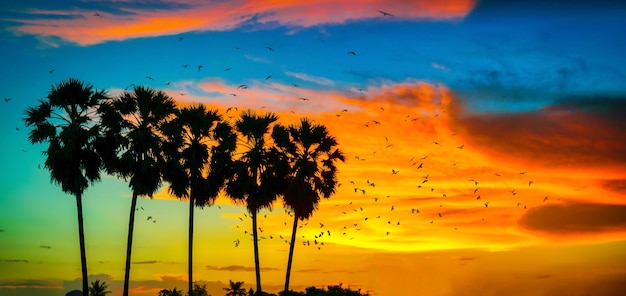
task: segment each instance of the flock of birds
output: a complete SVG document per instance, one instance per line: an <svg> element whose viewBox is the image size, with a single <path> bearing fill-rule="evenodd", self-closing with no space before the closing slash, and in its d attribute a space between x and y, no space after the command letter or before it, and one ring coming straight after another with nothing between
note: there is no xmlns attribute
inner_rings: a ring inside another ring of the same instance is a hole
<svg viewBox="0 0 626 296"><path fill-rule="evenodd" d="M402 200L396 200L390 195L376 191L376 187L381 181L367 179L363 181L355 180L347 181L352 186L350 190L356 195L354 200L341 204L334 204L338 215L346 217L339 219L343 224L337 222L327 223L320 222L314 226L310 225L308 221L301 223L300 228L308 228L315 227L315 231L307 231L298 237L299 243L305 246L315 247L321 250L325 243L332 242L329 238L341 237L348 240L354 239L364 227L373 228L366 225L378 221L374 227L380 231L380 235L392 239L394 233L398 228L406 226L411 228L414 221L402 221L398 218L407 214L424 216L425 210L420 208L418 203L408 209ZM388 171L391 176L401 175L406 171L423 172L422 176L415 182L415 187L419 192L419 196L436 196L446 199L454 198L453 194L442 192L435 186L431 186L433 178L428 171L430 155L423 155L411 157L404 168L389 167ZM481 183L473 178L468 178L467 183L474 186L468 189L481 207L490 208L491 202L482 193ZM259 240L281 240L288 245L290 237L277 233L267 233L261 226L258 230L260 234ZM243 213L235 227L251 239L252 234L249 225L249 214ZM436 217L423 219L425 223L433 224L439 219L445 219L445 211L441 210L430 213L429 217ZM371 120L363 124L367 129L383 125L379 120ZM379 148L383 150L394 149L394 144L385 136L385 143ZM249 88L249 84L239 84L230 95L237 96L238 92ZM359 161L360 166L367 165L366 157L354 155L354 159ZM404 121L408 123L416 122L421 119L412 115L407 115ZM156 224L158 220L152 215L147 215L144 220L149 223ZM521 189L510 188L510 196L516 196ZM383 17L393 17L393 14L383 11L378 11ZM527 210L527 205L517 200L516 206ZM233 246L238 247L243 240L239 238L233 241ZM353 56L357 56L357 51L349 50L344 53ZM226 109L226 113L240 110L234 106ZM340 117L350 110L343 109L335 116ZM466 145L462 144L455 147L458 151L463 151ZM156 81L154 77L149 75L144 77L150 82ZM296 99L304 102L312 99L302 96ZM266 81L272 79L274 75L267 75L262 79ZM196 67L197 71L202 71L204 66L199 63ZM440 141L433 141L434 147L441 147ZM534 180L526 180L529 188L534 184ZM270 46L265 46L269 52L275 52L274 48ZM135 87L136 83L131 83L124 90ZM381 211L379 204L385 204L386 210ZM285 210L289 217L294 217L290 210ZM4 102L8 104L13 100L5 97ZM283 222L285 229L290 228L288 222ZM223 72L231 71L232 67L225 67ZM527 172L519 172L519 176L525 177ZM548 196L544 196L541 201L548 202ZM56 69L50 69L48 74L54 74ZM258 217L268 218L268 212ZM329 207L323 207L322 211L330 211ZM380 112L385 112L384 106L380 106ZM144 211L143 205L135 211ZM172 81L166 81L164 85L169 86ZM292 87L300 87L297 83L292 83ZM49 249L52 247L42 245L41 248ZM178 42L184 41L184 37L179 37ZM190 65L186 63L181 66L186 68ZM362 88L357 88L358 92L363 92ZM375 205L374 210L370 210L371 205ZM496 177L501 177L498 173L494 173ZM94 16L101 17L97 12ZM345 187L349 185L338 184ZM349 160L346 165L351 165ZM341 194L347 193L340 190ZM275 215L270 212L270 217ZM262 226L264 221L259 221ZM181 96L187 95L181 92ZM437 115L430 119L436 119ZM239 50L239 46L234 49Z"/></svg>

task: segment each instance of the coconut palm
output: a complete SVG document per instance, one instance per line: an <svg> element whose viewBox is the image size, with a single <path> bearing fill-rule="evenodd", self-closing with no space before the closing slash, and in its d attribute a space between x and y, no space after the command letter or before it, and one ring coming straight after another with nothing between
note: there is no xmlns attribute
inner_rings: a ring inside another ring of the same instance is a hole
<svg viewBox="0 0 626 296"><path fill-rule="evenodd" d="M164 131L169 140L166 151L167 167L165 174L165 179L170 182L170 192L180 198L189 198L188 271L189 294L193 291L192 269L193 253L194 206L202 207L212 204L223 186L228 174L228 169L236 143L236 136L232 131L231 126L222 120L221 116L215 110L206 110L203 105L180 109L177 118L165 126Z"/></svg>
<svg viewBox="0 0 626 296"><path fill-rule="evenodd" d="M226 296L247 296L248 294L245 288L241 287L243 286L244 282L234 282L231 280L229 280L229 287L225 288L222 289L228 292L227 293Z"/></svg>
<svg viewBox="0 0 626 296"><path fill-rule="evenodd" d="M188 293L185 295L190 296L212 296L207 292L206 288L206 284L204 285L200 285L196 283L193 284L193 289L191 293Z"/></svg>
<svg viewBox="0 0 626 296"><path fill-rule="evenodd" d="M109 131L118 133L112 137L117 145L117 158L107 157L107 167L128 181L132 192L128 232L123 296L128 296L129 280L135 213L138 196L152 196L159 188L162 183L162 179L164 167L163 148L164 138L161 127L173 118L176 108L173 99L161 91L157 91L151 88L138 86L134 88L134 92L124 92L117 97L112 99L101 107L103 121L101 125Z"/></svg>
<svg viewBox="0 0 626 296"><path fill-rule="evenodd" d="M176 287L172 289L164 289L159 292L158 296L183 296L183 291L179 290L178 291Z"/></svg>
<svg viewBox="0 0 626 296"><path fill-rule="evenodd" d="M269 131L278 118L274 113L259 115L250 110L242 112L241 117L234 124L240 141L239 156L233 163L233 174L226 186L226 193L237 203L245 204L252 220L252 230L254 250L256 279L256 293L262 293L261 284L258 245L258 237L257 214L261 209L270 208L282 191L283 180L286 173L286 164L282 161L278 152L273 146Z"/></svg>
<svg viewBox="0 0 626 296"><path fill-rule="evenodd" d="M105 282L101 282L97 280L91 283L91 287L89 287L89 296L106 296L106 294L111 293L111 291L107 291L108 287Z"/></svg>
<svg viewBox="0 0 626 296"><path fill-rule="evenodd" d="M43 154L47 155L44 166L50 171L52 182L61 185L62 191L75 196L77 208L83 294L88 294L88 278L83 223L82 196L89 183L100 180L101 159L94 149L93 145L99 134L96 109L106 97L105 91L97 91L90 85L73 78L69 78L52 87L45 100L40 100L39 106L26 108L25 125L32 128L27 139L33 144L47 142L49 147Z"/></svg>
<svg viewBox="0 0 626 296"><path fill-rule="evenodd" d="M308 219L317 208L321 197L328 198L336 191L337 185L336 171L337 173L336 161L345 161L343 153L337 147L338 143L335 138L331 136L324 125L315 124L303 117L298 125L292 125L286 128L281 125L275 125L273 129L272 134L277 147L289 161L290 171L283 196L285 206L292 210L294 219L292 230L291 241L285 283L284 295L287 295L288 291L298 221Z"/></svg>

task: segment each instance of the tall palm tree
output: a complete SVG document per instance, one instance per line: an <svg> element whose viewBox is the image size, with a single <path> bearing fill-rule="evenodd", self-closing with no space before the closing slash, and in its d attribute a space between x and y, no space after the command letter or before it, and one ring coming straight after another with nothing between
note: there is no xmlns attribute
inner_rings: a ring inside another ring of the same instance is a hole
<svg viewBox="0 0 626 296"><path fill-rule="evenodd" d="M107 291L108 287L105 282L101 282L97 280L91 283L91 287L89 287L89 296L106 296L106 294L111 293L111 291Z"/></svg>
<svg viewBox="0 0 626 296"><path fill-rule="evenodd" d="M233 163L233 174L226 186L226 193L237 203L245 204L252 220L252 231L255 261L256 283L256 293L262 293L261 283L258 246L258 237L257 214L262 208L269 208L283 190L284 178L287 172L286 162L280 161L280 155L273 145L269 132L272 126L279 118L271 112L264 115L259 115L248 109L241 113L241 118L235 122L235 127L238 134L240 155Z"/></svg>
<svg viewBox="0 0 626 296"><path fill-rule="evenodd" d="M222 120L221 116L214 110L206 110L203 105L180 109L177 117L169 124L164 126L164 131L169 140L166 151L167 163L167 168L164 176L166 181L170 182L170 192L180 198L189 198L188 271L189 295L194 290L192 276L194 215L194 206L202 207L212 204L225 183L228 173L232 155L236 145L236 136L233 132L231 126Z"/></svg>
<svg viewBox="0 0 626 296"><path fill-rule="evenodd" d="M229 287L225 288L222 289L228 292L227 293L226 296L247 296L248 294L245 288L242 287L244 283L245 282L239 282L241 281L234 282L231 280L229 280Z"/></svg>
<svg viewBox="0 0 626 296"><path fill-rule="evenodd" d="M273 137L277 147L289 161L290 171L283 196L285 206L291 208L294 218L284 291L285 296L288 292L289 284L298 220L304 220L309 218L317 208L321 197L328 198L337 190L337 180L336 176L337 168L335 164L338 161L345 161L344 155L337 147L338 143L335 138L331 136L324 125L315 124L303 117L298 125L292 125L286 128L281 125L275 125L272 132Z"/></svg>
<svg viewBox="0 0 626 296"><path fill-rule="evenodd" d="M25 126L32 127L28 137L31 144L48 142L49 146L43 154L47 155L44 166L50 171L52 183L60 184L63 192L75 195L77 207L83 293L88 294L88 278L83 224L82 195L90 183L100 180L101 159L94 149L93 145L99 135L99 129L96 110L99 105L106 97L105 91L95 91L92 86L71 77L53 86L45 100L40 100L39 106L26 108Z"/></svg>
<svg viewBox="0 0 626 296"><path fill-rule="evenodd" d="M128 296L129 280L135 213L136 205L138 196L152 196L161 186L165 162L163 156L163 146L165 139L161 128L174 117L176 107L174 101L164 93L147 87L134 87L134 92L125 92L117 97L112 99L101 107L103 128L117 133L112 142L116 143L118 151L116 158L107 157L107 167L125 179L129 181L129 186L132 190L132 196L128 232L125 271L123 295Z"/></svg>

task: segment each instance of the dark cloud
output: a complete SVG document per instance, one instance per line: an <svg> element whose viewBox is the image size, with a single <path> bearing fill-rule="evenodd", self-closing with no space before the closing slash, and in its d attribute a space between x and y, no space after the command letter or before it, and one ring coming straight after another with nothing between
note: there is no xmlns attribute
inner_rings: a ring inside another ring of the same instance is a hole
<svg viewBox="0 0 626 296"><path fill-rule="evenodd" d="M233 265L222 267L208 265L206 268L208 270L229 271L231 271L235 272L242 271L248 272L255 271L255 267L249 267L237 265ZM275 268L265 267L261 267L260 270L263 271L277 271L280 269Z"/></svg>
<svg viewBox="0 0 626 296"><path fill-rule="evenodd" d="M13 263L29 263L29 261L24 259L5 259L3 260L2 261L2 262Z"/></svg>
<svg viewBox="0 0 626 296"><path fill-rule="evenodd" d="M319 269L299 269L301 270L296 270L296 272L303 273L315 273L324 272L323 270Z"/></svg>
<svg viewBox="0 0 626 296"><path fill-rule="evenodd" d="M16 279L12 280L8 280L0 281L0 288L17 288L15 287L24 288L60 288L60 282L50 281L45 280L23 279Z"/></svg>
<svg viewBox="0 0 626 296"><path fill-rule="evenodd" d="M154 264L160 262L155 260L154 260L150 260L148 261L144 261L132 262L132 264Z"/></svg>
<svg viewBox="0 0 626 296"><path fill-rule="evenodd" d="M603 186L608 189L614 191L626 194L626 180L622 179L620 180L608 180L603 183Z"/></svg>
<svg viewBox="0 0 626 296"><path fill-rule="evenodd" d="M459 261L472 261L477 259L474 257L461 257L460 256Z"/></svg>
<svg viewBox="0 0 626 296"><path fill-rule="evenodd" d="M452 122L456 130L465 135L467 142L501 157L521 160L527 162L544 164L553 167L617 167L626 166L626 120L622 118L626 111L626 97L604 96L582 98L578 97L564 98L547 107L537 111L510 113L486 113L472 114L463 112L463 106L456 110Z"/></svg>
<svg viewBox="0 0 626 296"><path fill-rule="evenodd" d="M617 230L626 230L626 205L597 204L587 203L573 203L569 204L552 204L529 209L519 220L519 225L524 228L533 231L548 233L552 235L566 235L603 232Z"/></svg>

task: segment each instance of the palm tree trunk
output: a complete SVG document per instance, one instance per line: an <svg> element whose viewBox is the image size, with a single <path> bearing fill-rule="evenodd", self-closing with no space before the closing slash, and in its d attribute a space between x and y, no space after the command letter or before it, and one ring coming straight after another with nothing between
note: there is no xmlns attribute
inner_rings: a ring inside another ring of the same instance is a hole
<svg viewBox="0 0 626 296"><path fill-rule="evenodd" d="M261 285L260 269L259 254L258 247L257 216L256 210L253 210L251 214L252 216L252 221L253 231L252 229L253 234L255 263L256 281L256 283L257 289L255 294L258 295L262 292Z"/></svg>
<svg viewBox="0 0 626 296"><path fill-rule="evenodd" d="M133 236L135 213L136 209L137 197L137 193L133 192L130 211L129 225L128 229L127 248L126 254L125 273L124 281L123 296L128 296L129 288L129 280L131 260L132 242Z"/></svg>
<svg viewBox="0 0 626 296"><path fill-rule="evenodd" d="M193 289L192 273L193 241L194 219L194 204L193 191L190 195L189 216L189 235L188 258L188 286L189 290L188 295L192 295Z"/></svg>
<svg viewBox="0 0 626 296"><path fill-rule="evenodd" d="M78 193L80 194L76 194L76 199L77 207L79 239L80 249L81 263L82 283L83 295L88 295L89 290L88 283L88 276L87 267L86 254L84 234L83 215L82 206L82 194Z"/></svg>
<svg viewBox="0 0 626 296"><path fill-rule="evenodd" d="M286 296L288 292L289 288L290 275L292 264L293 255L295 246L295 241L298 223L298 217L295 213L294 215L294 219L292 231L290 247L287 267L285 284L284 293L283 295Z"/></svg>

